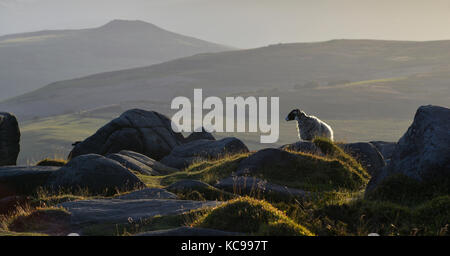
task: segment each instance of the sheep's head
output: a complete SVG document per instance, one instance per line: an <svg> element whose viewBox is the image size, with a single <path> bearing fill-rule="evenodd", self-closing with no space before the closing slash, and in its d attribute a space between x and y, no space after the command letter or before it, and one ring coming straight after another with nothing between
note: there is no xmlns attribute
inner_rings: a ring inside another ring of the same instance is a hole
<svg viewBox="0 0 450 256"><path fill-rule="evenodd" d="M289 121L296 120L296 118L299 119L304 116L305 116L305 113L302 111L298 109L295 109L291 111L286 118L286 121Z"/></svg>

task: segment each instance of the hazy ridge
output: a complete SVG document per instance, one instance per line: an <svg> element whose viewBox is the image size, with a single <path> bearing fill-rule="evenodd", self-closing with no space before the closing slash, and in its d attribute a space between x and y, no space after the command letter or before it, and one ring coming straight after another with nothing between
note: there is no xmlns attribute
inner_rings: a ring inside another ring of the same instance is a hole
<svg viewBox="0 0 450 256"><path fill-rule="evenodd" d="M99 28L75 30L53 30L2 36L0 38L0 100L19 95L39 88L53 82L87 75L102 72L149 65L204 52L214 52L232 49L227 47L167 31L152 24L140 21L115 20Z"/></svg>

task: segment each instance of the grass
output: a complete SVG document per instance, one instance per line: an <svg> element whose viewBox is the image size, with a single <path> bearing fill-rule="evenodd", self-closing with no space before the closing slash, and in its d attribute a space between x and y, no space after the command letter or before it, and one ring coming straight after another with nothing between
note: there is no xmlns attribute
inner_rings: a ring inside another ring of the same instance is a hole
<svg viewBox="0 0 450 256"><path fill-rule="evenodd" d="M293 188L301 189L309 191L334 191L341 190L358 191L364 188L368 181L368 177L363 169L356 169L346 162L336 159L296 152L289 152L297 156L296 160L287 167L279 169L275 166L269 166L255 171L256 176L273 183Z"/></svg>
<svg viewBox="0 0 450 256"><path fill-rule="evenodd" d="M21 124L21 153L18 160L19 164L30 164L36 162L36 159L53 158L65 158L72 148L72 142L83 140L90 136L98 129L109 121L109 119L90 117L86 117L76 114L67 114L58 116L28 121Z"/></svg>
<svg viewBox="0 0 450 256"><path fill-rule="evenodd" d="M313 234L304 227L296 223L290 219L282 212L266 202L248 197L242 197L228 202L219 206L197 219L191 226L215 229L234 232L244 233L254 235L274 235L278 236L283 235L312 236Z"/></svg>
<svg viewBox="0 0 450 256"><path fill-rule="evenodd" d="M324 157L301 153L293 152L298 158L291 168L281 170L275 165L269 168L258 170L256 175L276 184L297 188L307 188L318 193L313 197L303 200L292 198L288 200L261 196L256 193L252 197L235 195L217 189L195 190L178 193L179 199L194 200L218 200L226 202L215 208L192 211L179 215L154 217L137 221L131 220L127 223L104 223L87 227L82 230L83 235L130 235L142 232L174 228L182 226L202 227L253 235L352 235L365 236L374 232L383 235L449 235L448 226L450 219L450 201L448 181L430 182L419 182L397 174L387 179L371 192L363 196L364 187L370 177L361 165L334 143L322 138L318 138L313 142L325 153ZM39 189L32 194L28 204L18 208L13 214L2 217L0 221L0 235L64 235L67 231L67 221L70 215L63 209L56 206L63 202L105 197L92 197L88 191L63 191L53 192ZM182 171L164 176L137 175L149 187L162 188L184 179L200 180L211 185L233 174L241 162L253 153L226 156L220 159L197 162Z"/></svg>
<svg viewBox="0 0 450 256"><path fill-rule="evenodd" d="M34 208L29 205L24 205L22 206L18 206L14 212L8 215L0 215L0 234L7 235L21 236L38 235L46 234L47 235L67 235L70 218L70 213L62 207L38 207Z"/></svg>
<svg viewBox="0 0 450 256"><path fill-rule="evenodd" d="M250 155L247 153L243 154L239 154L228 156L222 158L217 160L207 161L203 161L195 163L184 170L186 171L178 172L164 177L160 180L162 186L167 186L181 180L186 179L199 180L209 184L213 184L220 180L230 176L236 169L241 161Z"/></svg>
<svg viewBox="0 0 450 256"><path fill-rule="evenodd" d="M449 235L447 228L450 221L450 196L446 196L438 197L415 207L410 207L389 202L383 201L358 200L347 204L329 206L319 210L314 213L318 219L322 219L326 218L335 222L333 223L345 223L347 234L358 235L366 235L374 232L383 235Z"/></svg>
<svg viewBox="0 0 450 256"><path fill-rule="evenodd" d="M413 206L430 200L436 197L450 194L450 179L429 180L420 182L405 175L401 174L395 174L382 181L374 190L367 193L365 198L375 201L387 201L403 205Z"/></svg>
<svg viewBox="0 0 450 256"><path fill-rule="evenodd" d="M284 165L282 172L276 165L257 170L254 175L273 183L290 187L313 191L332 191L346 189L353 191L359 191L366 185L370 177L369 175L359 163L333 143L324 139L316 139L315 143L327 154L326 157L322 157L305 153L293 152L289 152L296 155L298 160L294 162L287 169ZM229 177L235 172L240 162L251 155L253 153L244 153L225 157L221 159L209 161L201 161L190 166L184 171L172 174L159 179L160 185L167 186L181 180L186 179L200 180L209 184L214 184L222 179ZM149 184L154 183L156 178L149 178Z"/></svg>

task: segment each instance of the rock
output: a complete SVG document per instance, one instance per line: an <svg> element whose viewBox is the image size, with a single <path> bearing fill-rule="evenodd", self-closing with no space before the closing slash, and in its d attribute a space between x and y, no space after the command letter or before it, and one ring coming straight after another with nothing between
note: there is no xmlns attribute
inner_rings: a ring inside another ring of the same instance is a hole
<svg viewBox="0 0 450 256"><path fill-rule="evenodd" d="M319 148L312 142L304 141L300 141L292 144L288 144L281 147L279 148L283 150L284 150L300 152L314 154L323 156L323 154Z"/></svg>
<svg viewBox="0 0 450 256"><path fill-rule="evenodd" d="M215 186L216 187L235 194L257 196L274 197L288 199L294 197L302 198L307 197L311 195L311 193L300 189L289 188L284 186L273 184L258 178L252 177L234 176L236 177L229 177L218 182Z"/></svg>
<svg viewBox="0 0 450 256"><path fill-rule="evenodd" d="M0 166L16 165L18 155L20 151L20 132L18 123L16 117L13 115L8 113L0 112Z"/></svg>
<svg viewBox="0 0 450 256"><path fill-rule="evenodd" d="M71 213L71 225L80 227L81 226L104 223L129 223L130 221L139 222L140 220L156 216L175 215L181 214L193 210L217 206L221 202L211 201L204 202L183 200L165 199L150 199L132 200L110 199L100 199L96 200L87 200L67 202L59 204Z"/></svg>
<svg viewBox="0 0 450 256"><path fill-rule="evenodd" d="M268 167L272 167L272 169L282 170L288 168L292 169L293 163L297 160L299 156L279 149L267 148L268 149L263 149L251 155L247 158L241 161L236 171L236 176L250 175L255 172L261 169Z"/></svg>
<svg viewBox="0 0 450 256"><path fill-rule="evenodd" d="M121 155L127 156L132 158L149 167L158 173L164 175L170 174L179 171L179 169L169 167L159 162L144 155L140 154L136 152L125 150L123 150L118 153Z"/></svg>
<svg viewBox="0 0 450 256"><path fill-rule="evenodd" d="M245 144L237 138L229 137L217 141L207 140L198 140L194 141L175 147L170 154L162 159L161 163L171 167L182 169L187 167L193 163L199 161L218 158L222 156L241 153L245 153L249 151Z"/></svg>
<svg viewBox="0 0 450 256"><path fill-rule="evenodd" d="M177 199L176 195L164 189L154 188L147 188L142 190L136 191L126 194L114 197L116 199L130 200L143 199Z"/></svg>
<svg viewBox="0 0 450 256"><path fill-rule="evenodd" d="M29 195L36 192L39 187L45 187L49 178L56 171L60 169L57 167L48 167L36 166L22 167L13 166L9 167L0 167L0 199L7 196L24 195Z"/></svg>
<svg viewBox="0 0 450 256"><path fill-rule="evenodd" d="M187 227L180 227L178 228L171 229L165 230L161 230L153 231L137 234L134 236L206 236L243 236L244 234L234 232L230 232L212 229L203 228Z"/></svg>
<svg viewBox="0 0 450 256"><path fill-rule="evenodd" d="M208 132L203 128L202 127L202 132L194 132L189 135L185 140L184 143L188 143L197 140L205 139L206 140L216 140L212 134Z"/></svg>
<svg viewBox="0 0 450 256"><path fill-rule="evenodd" d="M419 181L436 180L448 180L450 176L450 109L443 107L428 105L419 107L416 113L412 124L398 142L392 155L391 162L382 171L372 178L367 188L366 192L372 190L386 178L394 174L402 174Z"/></svg>
<svg viewBox="0 0 450 256"><path fill-rule="evenodd" d="M206 183L200 181L194 180L181 180L166 187L166 189L180 196L180 198L184 199L201 201L204 200L217 200L222 201L229 200L236 197L236 195L219 189Z"/></svg>
<svg viewBox="0 0 450 256"><path fill-rule="evenodd" d="M132 170L140 173L141 174L147 175L151 176L151 175L155 176L159 176L161 174L150 167L130 157L116 153L113 154L110 154L106 156L108 158L114 160L118 162L130 170Z"/></svg>
<svg viewBox="0 0 450 256"><path fill-rule="evenodd" d="M372 176L381 170L386 164L383 157L376 147L373 144L364 142L360 142L356 143L342 144L340 146L349 154L354 158L366 169L368 173Z"/></svg>
<svg viewBox="0 0 450 256"><path fill-rule="evenodd" d="M206 183L200 181L194 180L182 180L168 186L166 189L174 193L181 193L193 191L197 191L201 192L202 191L215 190L216 188Z"/></svg>
<svg viewBox="0 0 450 256"><path fill-rule="evenodd" d="M298 189L329 191L333 190L346 189L354 191L360 190L367 184L369 177L366 171L358 165L347 164L341 160L324 158L314 155L293 153L274 148L267 148L250 155L238 163L234 176L248 176L261 178L275 184L284 185Z"/></svg>
<svg viewBox="0 0 450 256"><path fill-rule="evenodd" d="M77 156L91 153L103 155L120 152L122 150L129 150L140 153L154 159L158 160L169 154L175 146L179 145L184 141L184 137L179 133L173 132L170 119L163 115L153 111L148 111L137 109L133 109L125 112L119 117L113 120L98 130L96 133L80 143L76 144L69 157L69 160Z"/></svg>
<svg viewBox="0 0 450 256"><path fill-rule="evenodd" d="M73 159L58 171L54 172L50 178L49 184L52 188L57 189L61 188L66 189L87 189L90 193L101 194L109 194L118 191L129 191L138 188L145 187L144 183L132 173L118 162L96 154L88 154L77 157Z"/></svg>
<svg viewBox="0 0 450 256"><path fill-rule="evenodd" d="M379 151L383 157L386 162L386 163L390 160L395 149L395 147L397 143L395 142L376 141L371 141L370 143L374 145Z"/></svg>

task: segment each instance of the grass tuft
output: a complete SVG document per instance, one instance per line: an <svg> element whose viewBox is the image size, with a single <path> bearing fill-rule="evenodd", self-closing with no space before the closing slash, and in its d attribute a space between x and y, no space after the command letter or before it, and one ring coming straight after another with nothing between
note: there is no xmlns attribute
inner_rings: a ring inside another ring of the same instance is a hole
<svg viewBox="0 0 450 256"><path fill-rule="evenodd" d="M195 221L192 226L215 229L234 232L244 233L254 235L287 235L308 236L312 236L313 234L305 228L288 218L285 214L268 203L264 201L258 200L248 197L243 197L229 201L215 208Z"/></svg>

